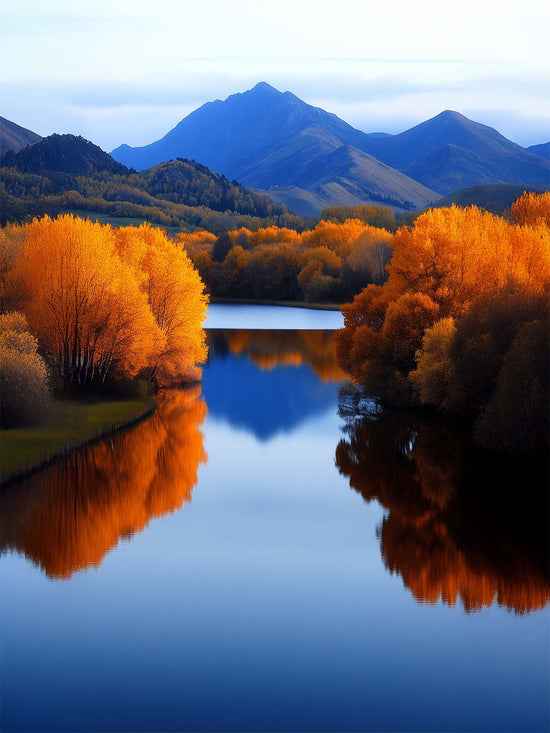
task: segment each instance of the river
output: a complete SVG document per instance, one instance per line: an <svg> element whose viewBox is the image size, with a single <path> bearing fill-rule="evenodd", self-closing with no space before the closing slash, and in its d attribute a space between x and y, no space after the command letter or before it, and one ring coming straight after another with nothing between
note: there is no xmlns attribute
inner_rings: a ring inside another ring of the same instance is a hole
<svg viewBox="0 0 550 733"><path fill-rule="evenodd" d="M547 499L544 467L527 475L515 463L474 458L455 427L413 414L382 410L347 383L334 355L334 312L287 313L283 331L277 310L262 306L252 314L217 305L210 316L210 355L199 387L165 393L153 417L5 489L2 498L1 696L2 731L547 731L549 726L550 648Z"/></svg>

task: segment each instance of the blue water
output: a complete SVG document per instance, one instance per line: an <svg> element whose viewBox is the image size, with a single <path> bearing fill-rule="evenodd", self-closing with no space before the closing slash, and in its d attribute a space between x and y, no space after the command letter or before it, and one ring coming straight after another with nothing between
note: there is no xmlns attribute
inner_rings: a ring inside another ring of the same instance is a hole
<svg viewBox="0 0 550 733"><path fill-rule="evenodd" d="M481 543L475 529L456 528L442 498L417 498L419 471L441 460L400 447L392 464L393 445L429 445L430 428L414 425L403 443L403 424L344 420L338 413L340 379L320 337L296 355L299 343L276 336L255 346L254 336L243 349L221 332L203 377L202 396L192 393L152 422L65 467L55 467L6 492L3 502L1 665L2 731L547 731L549 726L549 620L547 587L536 572L536 552L523 537L505 529L494 542L513 549L495 559ZM456 574L461 592L452 606L441 597L428 600L440 573L450 587ZM144 445L158 440L149 477ZM433 526L427 559L422 553L423 532L432 521ZM470 592L477 609L465 610L464 597ZM209 456L198 457L197 438ZM517 574L516 557L527 559ZM174 501L167 494L180 482ZM415 571L427 561L426 573Z"/></svg>
<svg viewBox="0 0 550 733"><path fill-rule="evenodd" d="M343 317L341 311L335 311L317 310L298 307L250 305L212 304L209 308L205 328L240 329L271 329L276 322L276 328L289 330L302 329L337 329L343 327Z"/></svg>

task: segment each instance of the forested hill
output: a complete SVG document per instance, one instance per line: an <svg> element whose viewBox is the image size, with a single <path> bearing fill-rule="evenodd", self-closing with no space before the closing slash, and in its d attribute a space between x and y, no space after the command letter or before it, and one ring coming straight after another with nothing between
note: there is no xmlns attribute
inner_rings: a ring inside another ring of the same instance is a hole
<svg viewBox="0 0 550 733"><path fill-rule="evenodd" d="M1 162L2 167L11 167L22 173L31 173L42 175L52 173L64 173L76 175L90 175L104 171L121 174L127 173L128 169L116 161L98 146L82 137L68 134L53 134L35 143L22 149L17 152L9 151L2 157Z"/></svg>
<svg viewBox="0 0 550 733"><path fill-rule="evenodd" d="M17 152L9 151L0 160L0 192L2 196L1 222L18 221L44 213L54 214L69 210L97 212L108 217L139 218L160 224L183 228L199 226L215 231L233 227L275 223L299 225L299 220L287 212L284 206L273 201L269 196L258 193L211 171L207 167L188 160L172 160L139 173L124 166L91 142L72 135L53 135Z"/></svg>

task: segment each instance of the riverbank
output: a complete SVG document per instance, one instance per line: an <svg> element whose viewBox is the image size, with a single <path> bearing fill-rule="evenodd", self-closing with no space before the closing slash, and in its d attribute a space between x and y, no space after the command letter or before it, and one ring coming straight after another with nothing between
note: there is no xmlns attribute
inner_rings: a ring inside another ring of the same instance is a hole
<svg viewBox="0 0 550 733"><path fill-rule="evenodd" d="M155 402L149 396L137 399L121 401L89 402L73 400L54 401L44 424L27 428L0 430L0 484L4 485L31 473L53 461L88 443L93 442L104 436L127 427L149 415L155 410Z"/></svg>
<svg viewBox="0 0 550 733"><path fill-rule="evenodd" d="M215 304L242 305L254 305L277 306L299 308L318 310L340 311L344 304L332 303L311 303L303 301L266 300L254 299L221 298L210 296L210 303Z"/></svg>

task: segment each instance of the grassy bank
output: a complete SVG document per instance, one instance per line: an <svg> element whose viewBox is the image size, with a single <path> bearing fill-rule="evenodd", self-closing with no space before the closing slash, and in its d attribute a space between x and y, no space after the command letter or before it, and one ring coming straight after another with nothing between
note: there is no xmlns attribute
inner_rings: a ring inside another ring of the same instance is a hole
<svg viewBox="0 0 550 733"><path fill-rule="evenodd" d="M210 296L210 303L215 304L231 304L254 305L265 305L276 306L293 307L320 310L338 311L342 309L342 304L332 303L312 303L300 301L266 300L253 299L221 298Z"/></svg>
<svg viewBox="0 0 550 733"><path fill-rule="evenodd" d="M154 410L156 404L148 396L140 399L122 401L88 402L80 400L54 401L46 420L41 426L0 431L0 483L4 484L10 481L28 474L57 457L65 455L72 450L104 435L131 424Z"/></svg>

